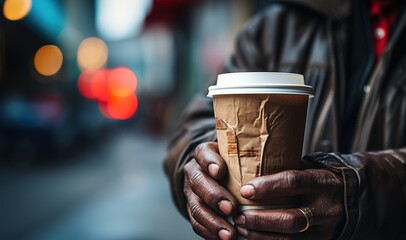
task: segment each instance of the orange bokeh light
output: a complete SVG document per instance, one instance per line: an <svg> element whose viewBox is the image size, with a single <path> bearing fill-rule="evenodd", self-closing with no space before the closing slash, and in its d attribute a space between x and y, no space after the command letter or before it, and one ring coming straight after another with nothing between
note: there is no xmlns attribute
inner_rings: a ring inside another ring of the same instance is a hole
<svg viewBox="0 0 406 240"><path fill-rule="evenodd" d="M90 37L85 39L80 43L77 54L77 59L79 67L83 70L90 69L98 69L102 68L106 65L108 57L108 49L106 44L103 40L94 37Z"/></svg>
<svg viewBox="0 0 406 240"><path fill-rule="evenodd" d="M4 2L3 9L3 13L5 17L6 18L12 21L20 20L21 19L28 15L31 9L32 5L32 1L30 0L7 0Z"/></svg>
<svg viewBox="0 0 406 240"><path fill-rule="evenodd" d="M34 65L36 70L41 74L45 76L49 76L53 75L59 71L62 65L63 61L63 56L61 51L57 46L53 45L45 45L38 49L38 50L35 55L34 60Z"/></svg>

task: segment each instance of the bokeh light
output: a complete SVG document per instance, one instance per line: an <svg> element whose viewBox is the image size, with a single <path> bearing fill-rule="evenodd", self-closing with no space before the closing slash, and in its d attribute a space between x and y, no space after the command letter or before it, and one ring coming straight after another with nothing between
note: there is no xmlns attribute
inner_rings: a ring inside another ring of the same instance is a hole
<svg viewBox="0 0 406 240"><path fill-rule="evenodd" d="M107 101L109 93L108 84L108 70L100 70L94 72L91 78L91 82L90 88L91 86L92 95L99 101Z"/></svg>
<svg viewBox="0 0 406 240"><path fill-rule="evenodd" d="M92 77L95 71L93 70L84 70L80 75L78 79L78 88L80 93L85 97L89 99L95 99L95 97L91 89L91 83Z"/></svg>
<svg viewBox="0 0 406 240"><path fill-rule="evenodd" d="M21 19L28 15L31 9L32 5L32 1L30 0L7 0L4 2L3 9L3 13L6 18L12 21L20 20Z"/></svg>
<svg viewBox="0 0 406 240"><path fill-rule="evenodd" d="M85 39L80 43L77 54L77 59L79 67L83 70L92 69L98 69L102 68L106 65L108 57L108 50L107 46L103 40L94 37L90 37Z"/></svg>
<svg viewBox="0 0 406 240"><path fill-rule="evenodd" d="M109 97L107 104L107 110L110 116L115 119L120 120L124 120L128 119L135 114L136 111L138 107L138 100L135 94L131 94L123 97L111 94Z"/></svg>
<svg viewBox="0 0 406 240"><path fill-rule="evenodd" d="M103 38L113 41L121 40L129 38L137 34L141 30L145 19L152 7L152 0L113 0L115 1L107 0L96 0L96 25L97 29Z"/></svg>
<svg viewBox="0 0 406 240"><path fill-rule="evenodd" d="M130 119L136 112L138 107L138 99L135 93L137 85L137 78L135 74L131 69L124 67L118 67L120 68L110 69L88 70L82 72L78 80L78 88L80 93L87 98L96 100L98 103L100 111L104 117L120 120Z"/></svg>
<svg viewBox="0 0 406 240"><path fill-rule="evenodd" d="M129 95L135 91L136 89L137 81L136 76L132 71L132 70L127 68L121 67L122 68L117 68L112 70L109 75L109 81L108 79L109 88L112 94L119 97L124 97Z"/></svg>
<svg viewBox="0 0 406 240"><path fill-rule="evenodd" d="M62 65L63 61L63 55L61 51L57 46L53 45L46 45L37 50L34 59L34 66L37 71L41 74L45 76L49 76L53 75L59 71Z"/></svg>

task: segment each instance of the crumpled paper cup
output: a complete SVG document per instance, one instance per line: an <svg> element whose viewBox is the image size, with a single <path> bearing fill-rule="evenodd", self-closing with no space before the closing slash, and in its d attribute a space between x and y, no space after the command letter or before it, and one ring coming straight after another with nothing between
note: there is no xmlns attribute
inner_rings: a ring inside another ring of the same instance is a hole
<svg viewBox="0 0 406 240"><path fill-rule="evenodd" d="M304 85L303 76L297 74L279 73L235 73L219 75L217 85L209 87L209 96L213 96L213 101L219 150L228 167L228 173L223 184L238 200L244 208L273 208L288 207L294 205L294 198L270 198L263 201L253 201L243 198L240 194L240 188L254 178L271 174L290 169L299 169L301 159L307 112L308 100L312 93L311 87Z"/></svg>

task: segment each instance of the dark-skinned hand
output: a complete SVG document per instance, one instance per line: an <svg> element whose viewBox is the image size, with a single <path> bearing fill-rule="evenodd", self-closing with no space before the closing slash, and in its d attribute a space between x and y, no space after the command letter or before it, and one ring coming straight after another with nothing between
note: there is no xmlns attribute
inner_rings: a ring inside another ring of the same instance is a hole
<svg viewBox="0 0 406 240"><path fill-rule="evenodd" d="M192 226L195 232L206 239L237 239L238 234L248 239L333 239L337 237L342 228L345 217L343 199L343 186L342 179L334 173L325 169L290 170L270 175L258 177L241 187L241 196L251 200L262 200L280 197L295 197L300 199L300 207L309 208L313 216L313 223L309 228L302 232L301 231L306 228L307 222L305 215L297 208L264 210L246 210L238 213L238 202L229 191L222 186L219 182L225 175L227 171L227 166L219 154L217 142L209 142L200 144L195 151L194 158L184 166L185 179L184 186L184 191L187 201L187 209ZM235 227L227 221L227 216L233 216Z"/></svg>

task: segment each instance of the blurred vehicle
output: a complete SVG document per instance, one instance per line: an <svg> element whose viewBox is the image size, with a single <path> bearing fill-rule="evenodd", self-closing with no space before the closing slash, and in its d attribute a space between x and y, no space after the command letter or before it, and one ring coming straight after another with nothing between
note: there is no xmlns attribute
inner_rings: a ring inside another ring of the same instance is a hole
<svg viewBox="0 0 406 240"><path fill-rule="evenodd" d="M59 151L66 147L72 139L69 138L69 134L64 133L64 123L66 120L63 110L63 105L58 95L41 96L40 98L32 101L25 99L21 96L15 95L4 98L0 103L0 127L1 131L0 140L0 148L3 156L1 157L7 162L12 162L18 164L25 164L33 162L37 158Z"/></svg>

